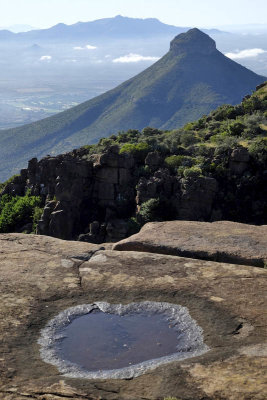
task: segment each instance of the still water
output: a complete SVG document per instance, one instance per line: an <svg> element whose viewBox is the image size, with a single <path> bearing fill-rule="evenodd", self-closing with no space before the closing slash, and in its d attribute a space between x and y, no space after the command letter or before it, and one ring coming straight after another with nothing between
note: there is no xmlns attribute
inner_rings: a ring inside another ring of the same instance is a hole
<svg viewBox="0 0 267 400"><path fill-rule="evenodd" d="M61 359L70 361L89 371L113 369L117 369L130 366L144 361L169 355L177 352L178 340L178 332L172 329L172 325L162 313L132 313L120 316L120 315L102 312L98 310L94 310L88 314L77 317L60 332L65 336L58 346L58 354Z"/></svg>

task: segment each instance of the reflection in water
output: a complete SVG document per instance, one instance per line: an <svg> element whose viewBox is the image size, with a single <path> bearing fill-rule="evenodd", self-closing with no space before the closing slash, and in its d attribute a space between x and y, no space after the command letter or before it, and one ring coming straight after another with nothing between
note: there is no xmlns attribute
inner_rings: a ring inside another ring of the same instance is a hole
<svg viewBox="0 0 267 400"><path fill-rule="evenodd" d="M72 378L101 379L125 379L139 376L160 365L201 355L210 349L203 341L202 329L190 315L188 309L179 305L162 302L144 301L144 302L124 304L113 304L106 302L100 302L78 305L64 310L50 320L41 332L38 342L40 346L40 355L44 361L57 367L60 373Z"/></svg>
<svg viewBox="0 0 267 400"><path fill-rule="evenodd" d="M171 324L164 315L160 314L144 313L132 313L121 316L116 314L105 313L98 310L76 318L66 327L62 331L64 338L59 345L58 352L59 356L64 359L79 365L89 371L121 368L147 360L169 355L177 351L178 337L178 332L171 328Z"/></svg>

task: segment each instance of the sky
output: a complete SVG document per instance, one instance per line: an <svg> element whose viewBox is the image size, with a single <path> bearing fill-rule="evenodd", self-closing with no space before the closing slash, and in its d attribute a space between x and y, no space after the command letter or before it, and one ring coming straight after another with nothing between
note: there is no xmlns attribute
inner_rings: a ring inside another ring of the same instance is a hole
<svg viewBox="0 0 267 400"><path fill-rule="evenodd" d="M147 18L151 17L160 19L162 22L178 26L216 27L235 24L250 24L252 23L267 24L267 0L150 0L0 0L0 26L8 26L16 24L27 24L39 28L44 28L49 27L61 22L68 24L72 24L80 21L92 21L92 20L120 15L139 18Z"/></svg>

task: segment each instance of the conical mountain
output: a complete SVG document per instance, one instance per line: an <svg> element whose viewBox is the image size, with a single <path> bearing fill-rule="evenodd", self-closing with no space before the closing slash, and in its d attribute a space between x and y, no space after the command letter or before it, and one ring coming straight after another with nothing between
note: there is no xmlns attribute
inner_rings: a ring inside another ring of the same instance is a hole
<svg viewBox="0 0 267 400"><path fill-rule="evenodd" d="M0 169L0 181L4 174L8 176L33 156L40 157L48 153L55 154L82 145L96 142L100 138L120 130L139 129L149 126L165 129L177 128L189 121L197 119L223 103L236 104L241 101L242 97L248 94L259 84L265 81L265 77L256 74L226 57L216 49L216 44L209 36L197 29L192 29L177 36L171 43L169 52L153 65L141 73L110 91L66 111L40 121L14 129L0 131Z"/></svg>

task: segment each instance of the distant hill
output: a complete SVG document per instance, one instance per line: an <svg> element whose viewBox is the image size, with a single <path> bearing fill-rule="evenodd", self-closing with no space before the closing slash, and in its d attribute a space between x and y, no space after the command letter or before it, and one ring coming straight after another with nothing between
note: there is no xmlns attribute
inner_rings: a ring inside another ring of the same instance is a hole
<svg viewBox="0 0 267 400"><path fill-rule="evenodd" d="M0 40L4 40L2 41L9 40L15 40L16 36L16 34L8 30L4 29L5 30L0 30Z"/></svg>
<svg viewBox="0 0 267 400"><path fill-rule="evenodd" d="M195 28L177 36L171 43L169 52L157 62L143 72L110 91L66 111L40 121L14 129L0 131L0 171L1 181L25 165L27 160L34 156L41 157L47 154L56 154L83 145L97 142L100 138L121 130L136 129L141 129L147 126L151 126L163 129L170 129L178 127L207 113L224 103L237 104L259 84L265 81L264 77L256 74L226 57L216 49L216 44L209 36Z"/></svg>
<svg viewBox="0 0 267 400"><path fill-rule="evenodd" d="M28 32L20 32L13 36L13 40L18 41L80 41L93 39L100 42L104 37L106 40L115 39L125 40L132 38L145 38L159 36L173 36L186 31L191 27L179 27L162 23L157 18L148 18L144 19L124 17L119 15L112 18L106 18L88 22L80 22L70 25L60 23L47 29L35 29ZM220 31L215 29L205 30L204 31L210 34L220 33ZM2 38L0 30L0 40Z"/></svg>
<svg viewBox="0 0 267 400"><path fill-rule="evenodd" d="M34 27L33 27L29 25L21 24L15 24L10 26L0 27L0 29L4 30L2 29L8 30L14 33L25 32L36 29L38 28Z"/></svg>

